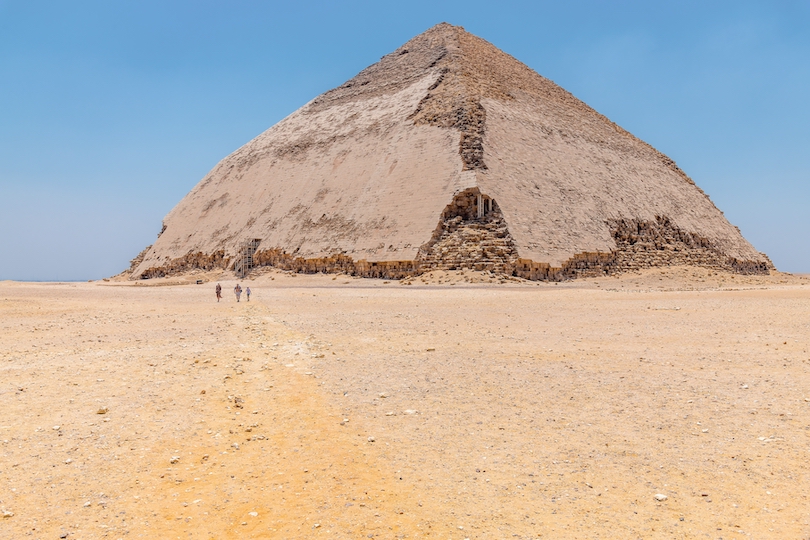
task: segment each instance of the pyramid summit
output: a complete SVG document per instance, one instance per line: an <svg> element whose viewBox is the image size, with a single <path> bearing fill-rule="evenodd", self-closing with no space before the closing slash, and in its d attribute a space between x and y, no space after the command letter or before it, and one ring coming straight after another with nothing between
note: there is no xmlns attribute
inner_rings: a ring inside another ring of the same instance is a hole
<svg viewBox="0 0 810 540"><path fill-rule="evenodd" d="M400 278L436 269L472 268L536 279L560 279L679 264L697 265L744 273L766 273L773 267L767 257L756 250L673 161L520 62L462 28L442 23L419 35L339 87L322 94L221 161L166 217L159 239L133 263L132 278L159 277L196 268L230 268L243 273L252 266L267 265L303 272L343 272L362 276Z"/></svg>

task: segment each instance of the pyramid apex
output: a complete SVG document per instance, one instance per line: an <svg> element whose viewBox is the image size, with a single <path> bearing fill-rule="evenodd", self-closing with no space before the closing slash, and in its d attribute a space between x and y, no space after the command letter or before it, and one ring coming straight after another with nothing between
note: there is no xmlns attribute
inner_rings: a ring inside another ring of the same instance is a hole
<svg viewBox="0 0 810 540"><path fill-rule="evenodd" d="M463 29L463 27L454 25L445 21L443 21L429 28L427 31L436 30L444 30Z"/></svg>

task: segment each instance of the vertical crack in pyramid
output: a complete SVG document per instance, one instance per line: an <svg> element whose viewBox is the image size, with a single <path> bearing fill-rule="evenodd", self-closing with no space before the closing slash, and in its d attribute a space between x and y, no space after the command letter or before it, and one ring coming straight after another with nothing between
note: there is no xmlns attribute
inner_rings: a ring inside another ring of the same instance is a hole
<svg viewBox="0 0 810 540"><path fill-rule="evenodd" d="M476 187L459 193L443 211L439 223L430 240L420 247L417 258L420 271L469 269L490 271L501 274L512 274L518 259L517 251L497 202L482 194Z"/></svg>

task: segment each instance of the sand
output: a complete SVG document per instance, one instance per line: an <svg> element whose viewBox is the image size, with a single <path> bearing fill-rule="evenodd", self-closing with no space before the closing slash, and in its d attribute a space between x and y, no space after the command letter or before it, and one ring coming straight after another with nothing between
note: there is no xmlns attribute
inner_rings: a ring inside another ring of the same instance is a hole
<svg viewBox="0 0 810 540"><path fill-rule="evenodd" d="M164 280L76 283L0 283L0 515L0 538L807 538L810 534L808 451L810 444L810 279L804 276L743 277L697 269L672 269L558 284L506 280L479 273L439 273L404 282L270 272L242 283L254 290L250 302L235 302L232 276L202 273ZM215 279L221 279L225 294L221 304L214 297Z"/></svg>

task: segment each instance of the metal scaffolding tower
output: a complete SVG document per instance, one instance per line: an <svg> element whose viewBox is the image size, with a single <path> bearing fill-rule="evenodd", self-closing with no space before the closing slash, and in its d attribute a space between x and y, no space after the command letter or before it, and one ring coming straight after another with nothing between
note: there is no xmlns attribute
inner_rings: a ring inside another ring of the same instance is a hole
<svg viewBox="0 0 810 540"><path fill-rule="evenodd" d="M239 257L235 263L234 268L235 273L241 278L245 278L249 272L254 266L254 255L262 239L250 239L243 242L240 249Z"/></svg>

